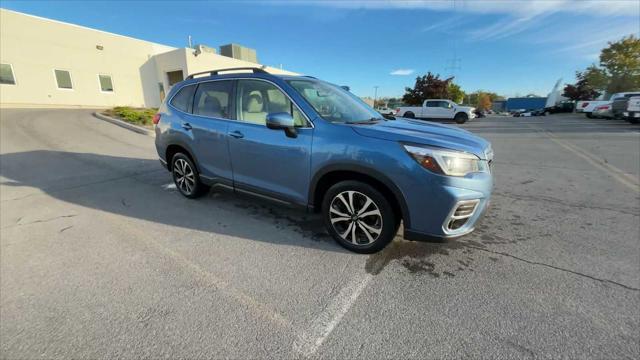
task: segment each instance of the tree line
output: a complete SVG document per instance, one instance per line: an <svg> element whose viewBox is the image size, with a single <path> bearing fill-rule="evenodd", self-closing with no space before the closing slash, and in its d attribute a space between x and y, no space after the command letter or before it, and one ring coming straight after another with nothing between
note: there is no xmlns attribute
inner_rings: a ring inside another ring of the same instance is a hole
<svg viewBox="0 0 640 360"><path fill-rule="evenodd" d="M576 72L576 84L567 84L562 95L574 101L583 100L592 100L603 94L610 94L629 91L636 91L640 90L640 40L632 34L616 42L609 42L607 47L601 50L599 58L599 65L593 64L584 70Z"/></svg>
<svg viewBox="0 0 640 360"><path fill-rule="evenodd" d="M405 94L400 98L383 98L376 100L375 107L396 107L402 105L421 106L426 99L448 99L460 104L468 104L482 110L491 110L492 102L498 100L504 100L504 98L493 92L479 90L473 93L466 94L459 85L453 82L454 77L445 78L441 78L439 74L428 72L426 75L416 77L414 88L405 87Z"/></svg>

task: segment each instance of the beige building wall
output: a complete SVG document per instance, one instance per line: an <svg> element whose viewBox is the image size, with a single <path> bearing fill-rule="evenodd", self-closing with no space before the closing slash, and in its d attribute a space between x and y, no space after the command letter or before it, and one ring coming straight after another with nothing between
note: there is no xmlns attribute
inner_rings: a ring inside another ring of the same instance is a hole
<svg viewBox="0 0 640 360"><path fill-rule="evenodd" d="M107 107L118 105L143 106L153 97L145 98L143 89L157 88L154 71L143 65L156 54L172 50L175 48L105 32L0 9L0 63L12 64L16 85L0 84L0 101L4 107L13 105ZM70 70L73 89L58 89L53 69ZM114 89L113 93L101 92L98 74L111 75ZM101 46L104 50L99 50L96 46Z"/></svg>
<svg viewBox="0 0 640 360"><path fill-rule="evenodd" d="M170 90L167 72L181 70L185 79L189 74L210 70L239 67L256 67L260 64L230 58L213 53L203 52L196 56L193 48L176 48L88 28L6 10L0 8L0 63L12 65L16 84L0 84L0 107L77 107L98 108L118 106L157 107L161 101L161 86L167 95ZM58 89L54 69L70 71L73 89ZM100 88L98 74L111 76L114 92L103 92ZM296 74L268 66L267 71L277 74Z"/></svg>

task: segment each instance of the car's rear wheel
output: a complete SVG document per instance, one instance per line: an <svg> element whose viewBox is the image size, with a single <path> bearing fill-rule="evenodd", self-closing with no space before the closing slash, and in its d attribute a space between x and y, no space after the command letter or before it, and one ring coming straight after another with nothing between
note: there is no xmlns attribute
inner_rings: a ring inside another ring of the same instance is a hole
<svg viewBox="0 0 640 360"><path fill-rule="evenodd" d="M323 200L322 209L325 226L334 239L342 246L352 251L360 253L374 253L384 248L395 237L398 227L398 223L390 202L375 188L365 183L357 181L343 181L332 186L327 192Z"/></svg>
<svg viewBox="0 0 640 360"><path fill-rule="evenodd" d="M413 119L415 118L415 114L414 113L409 111L409 112L404 113L403 117Z"/></svg>
<svg viewBox="0 0 640 360"><path fill-rule="evenodd" d="M205 194L208 188L206 185L201 182L197 169L193 162L189 157L182 153L176 153L172 159L172 173L174 182L179 192L184 196L188 198L196 198Z"/></svg>
<svg viewBox="0 0 640 360"><path fill-rule="evenodd" d="M585 117L592 119L594 118L593 114L589 112L584 114L587 116Z"/></svg>
<svg viewBox="0 0 640 360"><path fill-rule="evenodd" d="M468 119L468 115L465 113L457 113L454 118L454 119L456 123L461 124L465 123Z"/></svg>

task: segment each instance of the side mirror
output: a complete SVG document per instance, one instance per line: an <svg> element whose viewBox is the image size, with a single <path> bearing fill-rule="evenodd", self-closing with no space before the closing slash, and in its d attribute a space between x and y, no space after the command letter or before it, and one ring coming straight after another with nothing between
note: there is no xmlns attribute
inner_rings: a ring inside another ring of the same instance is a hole
<svg viewBox="0 0 640 360"><path fill-rule="evenodd" d="M288 137L297 137L297 132L295 126L293 117L289 113L283 112L276 113L269 113L266 118L266 124L267 128L275 130L284 130Z"/></svg>

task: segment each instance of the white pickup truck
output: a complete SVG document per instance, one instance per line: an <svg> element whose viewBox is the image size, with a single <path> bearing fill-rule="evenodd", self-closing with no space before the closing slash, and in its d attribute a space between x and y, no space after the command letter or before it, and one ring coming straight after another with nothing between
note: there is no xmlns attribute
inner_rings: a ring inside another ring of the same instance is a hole
<svg viewBox="0 0 640 360"><path fill-rule="evenodd" d="M626 111L623 111L622 115L624 119L634 124L640 123L640 96L635 96L629 98L627 105Z"/></svg>
<svg viewBox="0 0 640 360"><path fill-rule="evenodd" d="M465 123L467 120L475 118L474 107L461 106L450 100L444 99L426 99L421 107L401 107L396 109L395 116L420 119L453 119L459 124Z"/></svg>
<svg viewBox="0 0 640 360"><path fill-rule="evenodd" d="M580 112L585 113L586 117L593 118L593 114L592 114L596 107L603 105L609 104L615 101L616 99L621 98L640 95L636 92L623 92L619 93L615 93L611 96L609 100L594 100L578 101L576 104L576 112Z"/></svg>

